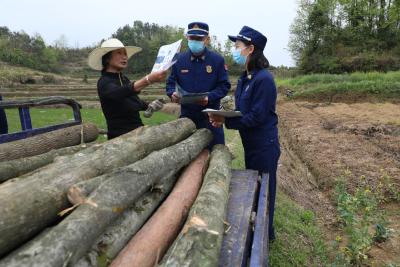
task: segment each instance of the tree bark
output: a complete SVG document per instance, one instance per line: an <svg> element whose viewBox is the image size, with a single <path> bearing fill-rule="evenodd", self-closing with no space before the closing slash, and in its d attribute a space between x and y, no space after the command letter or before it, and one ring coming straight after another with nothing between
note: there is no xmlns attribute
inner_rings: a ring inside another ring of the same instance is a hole
<svg viewBox="0 0 400 267"><path fill-rule="evenodd" d="M70 187L68 190L67 196L70 203L74 205L78 205L84 203L91 193L97 189L103 182L110 178L110 177L111 176L103 175L80 182Z"/></svg>
<svg viewBox="0 0 400 267"><path fill-rule="evenodd" d="M77 152L86 148L86 145L76 145L78 146L67 147L50 151L46 153L30 157L17 159L9 161L0 162L0 183L4 182L10 179L27 173L49 164L53 162L56 157L60 156L73 154Z"/></svg>
<svg viewBox="0 0 400 267"><path fill-rule="evenodd" d="M105 231L106 227L120 215L125 209L131 205L154 184L164 177L168 177L176 173L196 156L208 145L212 138L211 133L206 129L200 129L187 139L173 146L152 153L141 161L115 170L107 175L111 177L103 182L89 197L85 203L81 205L47 234L41 238L35 239L0 262L0 266L21 266L64 266L68 264L73 265L87 252L99 236Z"/></svg>
<svg viewBox="0 0 400 267"><path fill-rule="evenodd" d="M6 161L43 154L52 150L81 144L81 142L91 142L97 139L98 135L98 130L95 124L89 123L85 123L85 124L73 126L41 134L24 139L6 143L0 145L0 161ZM81 135L83 131L83 139Z"/></svg>
<svg viewBox="0 0 400 267"><path fill-rule="evenodd" d="M179 235L168 251L162 262L161 266L175 267L194 266L217 266L221 247L224 229L224 224L229 193L229 186L231 175L231 154L225 146L216 145L212 152L209 167L204 179L203 185L195 202L190 211L188 219Z"/></svg>
<svg viewBox="0 0 400 267"><path fill-rule="evenodd" d="M28 177L16 181L12 183L8 182L0 185L0 257L13 249L17 246L24 243L47 226L57 221L59 212L68 207L67 191L69 187L81 181L95 177L111 171L115 168L133 163L152 152L174 144L189 136L195 129L194 123L188 119L180 119L162 125L150 127L142 127L124 135L104 143L94 152L89 148L73 155L60 157L52 164L46 166Z"/></svg>
<svg viewBox="0 0 400 267"><path fill-rule="evenodd" d="M87 254L78 261L73 267L95 267L108 265L126 245L134 234L139 230L155 210L169 193L171 190L176 180L177 175L173 175L163 180L151 190L147 192L135 202L133 206L129 208L113 223L112 223L95 243Z"/></svg>
<svg viewBox="0 0 400 267"><path fill-rule="evenodd" d="M111 267L152 267L156 265L177 236L197 195L202 183L203 176L207 166L208 154L208 150L201 153L184 171L171 193L156 212L149 220L129 242L127 246L120 252L116 259L112 262Z"/></svg>

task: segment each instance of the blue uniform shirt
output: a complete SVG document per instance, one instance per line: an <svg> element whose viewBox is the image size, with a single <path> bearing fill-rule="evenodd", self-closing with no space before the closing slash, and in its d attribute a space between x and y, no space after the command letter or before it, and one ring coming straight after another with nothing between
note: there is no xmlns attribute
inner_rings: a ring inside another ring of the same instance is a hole
<svg viewBox="0 0 400 267"><path fill-rule="evenodd" d="M280 154L277 125L278 121L277 115L275 111L276 105L277 93L275 84L272 75L264 69L252 72L251 75L243 74L238 81L237 89L235 93L236 109L241 111L244 117L227 118L225 122L226 127L239 130L244 148L246 168L257 170L261 172L267 172L272 173L276 172L276 164Z"/></svg>
<svg viewBox="0 0 400 267"><path fill-rule="evenodd" d="M184 104L181 108L181 115L189 117L194 120L199 119L208 119L201 111L206 108L219 109L220 103L220 99L227 95L231 85L228 79L228 76L223 57L220 55L205 48L204 52L201 56L196 57L189 51L179 53L177 63L173 65L171 74L167 81L166 92L169 97L175 92L176 84L177 83L181 86L183 90L192 93L198 93L209 92L208 97L209 104L205 107L200 105L192 104Z"/></svg>
<svg viewBox="0 0 400 267"><path fill-rule="evenodd" d="M227 118L225 124L227 128L238 129L243 136L253 140L245 140L243 141L256 142L265 142L269 139L277 138L278 134L278 130L277 126L278 122L278 117L276 113L276 108L277 90L272 75L267 71L263 69L254 71L249 75L243 73L238 81L237 88L235 92L235 100L236 110L240 110L244 117Z"/></svg>
<svg viewBox="0 0 400 267"><path fill-rule="evenodd" d="M185 117L190 118L196 124L196 128L208 128L212 133L214 138L208 148L210 149L216 144L225 144L223 128L214 128L209 122L207 114L200 112L206 108L220 109L220 99L226 96L231 86L228 79L228 76L223 57L220 55L205 48L203 54L199 56L195 56L189 51L179 54L177 63L173 65L171 74L167 81L166 92L169 97L175 92L176 82L185 91L191 93L201 93L208 92L208 105L204 106L193 104L185 104L181 105L181 117Z"/></svg>

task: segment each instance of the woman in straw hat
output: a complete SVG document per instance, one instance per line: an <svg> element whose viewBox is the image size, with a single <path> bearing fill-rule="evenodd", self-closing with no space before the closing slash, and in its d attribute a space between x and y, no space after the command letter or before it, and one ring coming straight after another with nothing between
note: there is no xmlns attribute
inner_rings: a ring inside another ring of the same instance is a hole
<svg viewBox="0 0 400 267"><path fill-rule="evenodd" d="M128 65L128 59L135 54L141 51L141 48L132 46L124 46L122 42L114 38L102 42L101 47L95 49L89 54L88 63L91 68L97 70L101 71L101 76L98 82L97 87L102 109L107 122L108 134L108 139L114 138L131 131L143 125L138 111L145 110L150 106L153 111L160 110L164 104L160 101L156 100L148 104L141 100L138 95L142 89L155 82L160 82L165 80L166 76L166 71L153 72L138 80L131 82L122 72Z"/></svg>

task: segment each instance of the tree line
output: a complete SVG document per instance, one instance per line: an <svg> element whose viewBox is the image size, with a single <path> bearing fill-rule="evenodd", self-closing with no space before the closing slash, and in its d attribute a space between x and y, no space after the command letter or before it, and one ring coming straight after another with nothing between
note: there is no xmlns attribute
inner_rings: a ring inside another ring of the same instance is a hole
<svg viewBox="0 0 400 267"><path fill-rule="evenodd" d="M146 73L152 68L160 46L172 43L180 39L184 39L185 28L166 26L161 26L157 24L138 21L134 21L133 25L126 25L117 29L117 31L111 36L120 40L125 44L142 47L144 49L135 56L133 60L130 60L128 68L128 72L135 73ZM232 42L227 40L223 45L217 40L216 36L210 36L211 41L210 42L209 49L213 50L224 56L226 64L229 66L230 73L237 74L240 72L240 67L234 63L230 53L233 46ZM184 51L188 49L187 42L183 41L181 50Z"/></svg>
<svg viewBox="0 0 400 267"><path fill-rule="evenodd" d="M51 45L46 44L42 37L38 34L30 35L22 31L18 32L12 32L6 27L0 27L0 61L7 62L11 64L23 66L43 71L59 73L71 73L87 77L88 74L92 76L99 74L90 70L86 63L89 52L102 43L106 39L100 40L94 47L73 48L69 47L67 39L63 34ZM168 44L184 38L185 29L166 25L162 26L154 23L150 23L139 21L134 21L132 25L126 25L117 29L110 37L117 38L127 45L138 46L144 49L132 58L129 62L127 70L127 74L141 74L149 72L153 65L160 46ZM237 75L242 71L241 67L234 63L231 55L231 51L233 47L233 42L227 40L223 43L219 42L215 36L210 36L211 40L209 48L221 54L225 58L225 62L229 68L229 73L233 75ZM289 71L285 68L280 68L277 70L273 67L270 69L285 73ZM186 41L182 42L182 50L188 49Z"/></svg>
<svg viewBox="0 0 400 267"><path fill-rule="evenodd" d="M24 32L12 32L6 27L0 27L0 60L9 63L28 67L45 71L55 70L56 69L61 56L58 50L47 47L42 37L39 35L30 36Z"/></svg>
<svg viewBox="0 0 400 267"><path fill-rule="evenodd" d="M398 70L400 66L400 0L299 0L297 15L290 29L291 35L289 48L300 70L305 73L315 73L319 72L330 73L338 73L360 71L381 71Z"/></svg>
<svg viewBox="0 0 400 267"><path fill-rule="evenodd" d="M23 66L38 70L59 73L69 71L71 66L75 66L75 70L86 72L90 71L86 65L86 60L89 52L96 47L73 48L68 47L66 37L63 35L51 45L47 45L43 39L38 33L31 36L23 31L15 32L10 31L7 27L0 27L0 61L6 62L15 65ZM138 46L144 49L135 56L133 60L130 60L127 71L130 73L146 73L152 68L158 51L160 46L169 44L183 38L185 29L171 26L163 26L153 23L147 23L140 21L134 21L132 25L126 25L117 29L111 37L117 38L127 45ZM217 40L215 36L211 36L211 40L210 49L215 50L225 56L228 65L234 65L229 52L231 48L231 42L226 42L223 47ZM183 50L187 50L187 42L182 42ZM238 70L238 66L233 66L233 71ZM100 45L104 39L99 41L97 45Z"/></svg>
<svg viewBox="0 0 400 267"><path fill-rule="evenodd" d="M60 39L55 41L53 45L47 45L39 33L31 36L23 31L13 32L4 26L5 27L0 27L0 61L6 62L15 65L17 65L43 71L60 73L66 70L66 64L81 62L83 57L86 57L91 48L90 47L80 48L68 48L65 43L65 37L61 36Z"/></svg>

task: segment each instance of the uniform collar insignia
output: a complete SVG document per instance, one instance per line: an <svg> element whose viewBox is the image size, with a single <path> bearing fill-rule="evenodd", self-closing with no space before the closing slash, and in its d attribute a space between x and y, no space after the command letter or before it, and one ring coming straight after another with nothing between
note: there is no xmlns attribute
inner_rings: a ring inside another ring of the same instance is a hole
<svg viewBox="0 0 400 267"><path fill-rule="evenodd" d="M203 53L203 55L199 57L194 57L196 56L191 55L191 61L195 60L197 58L204 60L205 60L205 56Z"/></svg>

